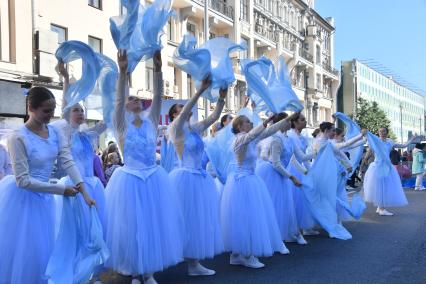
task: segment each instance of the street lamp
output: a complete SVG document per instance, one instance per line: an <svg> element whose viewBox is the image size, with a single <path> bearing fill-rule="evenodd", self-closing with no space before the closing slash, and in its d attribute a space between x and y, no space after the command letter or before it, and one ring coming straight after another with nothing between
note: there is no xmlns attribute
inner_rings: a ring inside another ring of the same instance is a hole
<svg viewBox="0 0 426 284"><path fill-rule="evenodd" d="M353 83L353 117L356 117L357 109L357 97L356 82L356 78L357 74L356 69L356 64L354 59L352 63L351 73L350 73L352 77Z"/></svg>

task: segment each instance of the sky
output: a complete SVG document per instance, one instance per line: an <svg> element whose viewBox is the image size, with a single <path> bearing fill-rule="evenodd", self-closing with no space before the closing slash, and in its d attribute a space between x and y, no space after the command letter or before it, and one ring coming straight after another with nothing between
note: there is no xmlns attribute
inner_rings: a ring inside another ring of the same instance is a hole
<svg viewBox="0 0 426 284"><path fill-rule="evenodd" d="M334 63L336 68L340 69L340 62L353 59L371 59L385 66L404 79L426 92L426 0L315 0L315 10L323 17L333 17L335 21L335 41L334 45L335 57Z"/></svg>

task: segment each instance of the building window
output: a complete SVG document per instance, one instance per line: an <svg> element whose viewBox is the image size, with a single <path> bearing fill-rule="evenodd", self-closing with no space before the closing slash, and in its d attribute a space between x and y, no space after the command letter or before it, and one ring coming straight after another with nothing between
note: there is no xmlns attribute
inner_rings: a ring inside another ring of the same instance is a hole
<svg viewBox="0 0 426 284"><path fill-rule="evenodd" d="M316 50L316 62L317 64L321 64L321 50L319 45L317 45Z"/></svg>
<svg viewBox="0 0 426 284"><path fill-rule="evenodd" d="M16 37L15 14L15 0L0 0L0 60L14 63L16 60Z"/></svg>
<svg viewBox="0 0 426 284"><path fill-rule="evenodd" d="M194 24L187 22L187 33L193 35L195 38L196 36L196 26Z"/></svg>
<svg viewBox="0 0 426 284"><path fill-rule="evenodd" d="M240 59L244 59L249 57L249 43L248 39L241 37L240 44L245 45L247 47L246 50L240 51Z"/></svg>
<svg viewBox="0 0 426 284"><path fill-rule="evenodd" d="M67 41L67 28L63 27L53 24L51 24L51 31L57 33L58 37L58 45L66 41Z"/></svg>
<svg viewBox="0 0 426 284"><path fill-rule="evenodd" d="M102 39L97 38L92 36L89 36L88 39L88 44L93 50L94 51L98 53L102 53Z"/></svg>
<svg viewBox="0 0 426 284"><path fill-rule="evenodd" d="M316 87L320 92L321 90L321 76L320 74L316 74Z"/></svg>
<svg viewBox="0 0 426 284"><path fill-rule="evenodd" d="M241 20L243 20L247 22L249 21L248 16L248 0L240 0L240 16Z"/></svg>
<svg viewBox="0 0 426 284"><path fill-rule="evenodd" d="M187 97L190 98L192 97L193 89L193 81L191 75L187 74Z"/></svg>
<svg viewBox="0 0 426 284"><path fill-rule="evenodd" d="M88 5L98 9L102 9L102 0L88 0Z"/></svg>
<svg viewBox="0 0 426 284"><path fill-rule="evenodd" d="M145 90L150 91L154 90L153 89L153 73L154 75L153 68L153 60L151 59L149 60L147 60L145 64Z"/></svg>
<svg viewBox="0 0 426 284"><path fill-rule="evenodd" d="M171 41L175 41L174 30L175 32L175 26L174 22L172 18L169 18L168 22L167 27L168 40Z"/></svg>

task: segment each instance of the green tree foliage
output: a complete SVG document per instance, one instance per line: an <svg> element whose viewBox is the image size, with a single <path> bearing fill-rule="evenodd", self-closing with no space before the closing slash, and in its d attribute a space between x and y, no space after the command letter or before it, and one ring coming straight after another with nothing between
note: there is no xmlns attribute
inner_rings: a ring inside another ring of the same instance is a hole
<svg viewBox="0 0 426 284"><path fill-rule="evenodd" d="M378 105L377 102L369 102L364 99L360 98L358 100L357 112L354 118L361 128L365 128L374 134L378 136L378 130L383 127L388 128L389 132L389 138L395 139L396 137L392 131L390 127L391 123L386 114Z"/></svg>

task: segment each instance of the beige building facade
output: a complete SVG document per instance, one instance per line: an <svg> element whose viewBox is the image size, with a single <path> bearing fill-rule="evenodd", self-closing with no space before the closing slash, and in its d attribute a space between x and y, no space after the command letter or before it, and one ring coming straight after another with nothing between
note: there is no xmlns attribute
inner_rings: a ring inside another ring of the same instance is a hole
<svg viewBox="0 0 426 284"><path fill-rule="evenodd" d="M333 44L334 23L332 18L323 18L315 11L314 1L292 0L209 0L209 38L221 36L227 37L238 43L246 43L248 47L247 51L232 54L237 81L230 87L225 113L235 113L245 102L246 83L240 71L239 60L243 58L257 58L264 55L275 61L281 55L285 57L292 82L297 95L304 104L309 126L316 127L321 121L330 120L335 107L335 95L339 82L339 73L333 67ZM73 1L59 0L0 0L0 127L18 123L25 116L25 102L21 87L28 87L32 84L49 86L60 98L60 81L54 69L56 62L54 53L59 44L66 40L78 40L88 43L95 50L115 59L116 49L109 32L109 18L123 12L119 0L77 0ZM192 33L201 45L204 40L204 0L176 0L172 3L177 15L165 26L165 34L162 39L164 47L163 54L163 66L166 99L187 99L195 92L195 82L189 75L174 67L172 61L172 54L185 33ZM152 62L140 62L131 78L131 93L139 93L147 98L151 98L152 82ZM75 64L70 67L71 77L79 78L79 66ZM199 117L205 116L204 101L199 101ZM89 113L88 119L100 119L100 113ZM208 104L208 113L214 107ZM13 101L14 107L9 106Z"/></svg>

